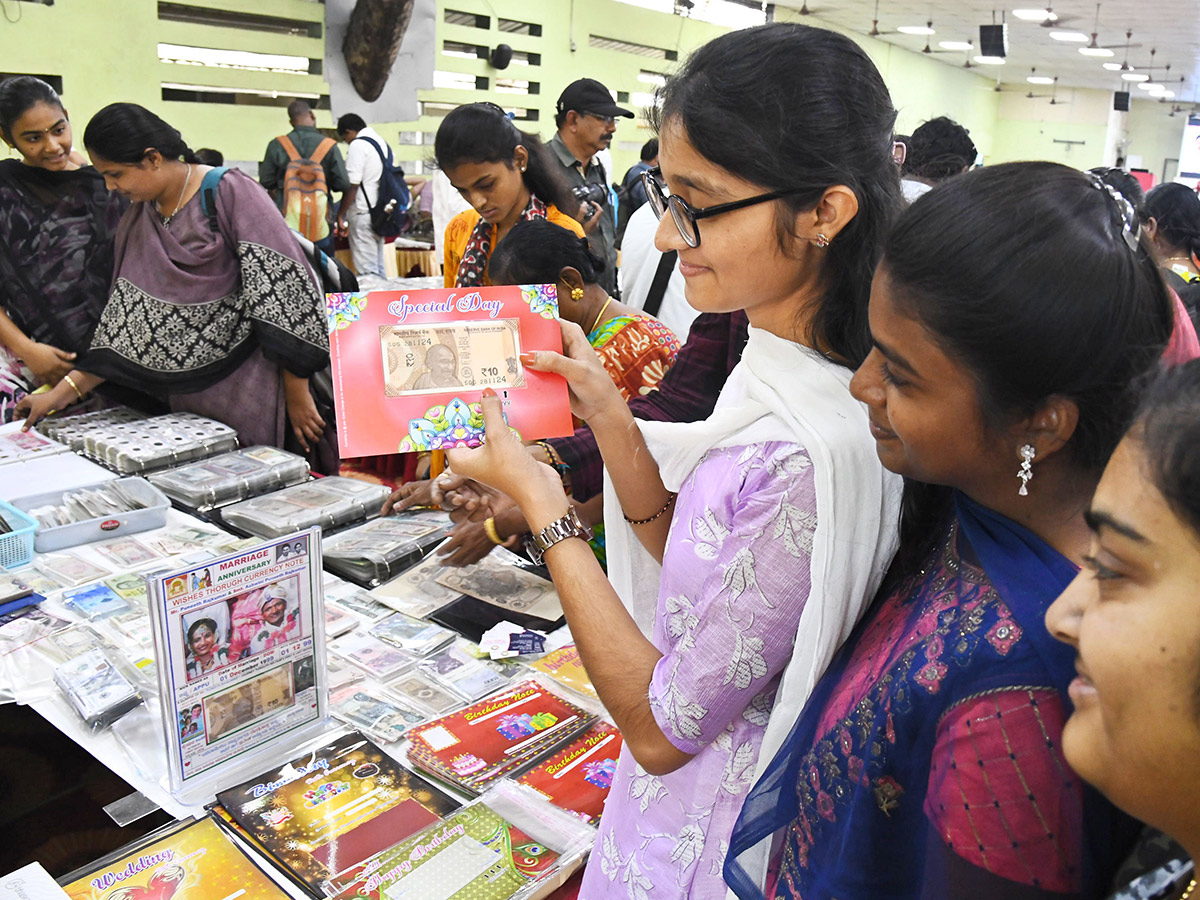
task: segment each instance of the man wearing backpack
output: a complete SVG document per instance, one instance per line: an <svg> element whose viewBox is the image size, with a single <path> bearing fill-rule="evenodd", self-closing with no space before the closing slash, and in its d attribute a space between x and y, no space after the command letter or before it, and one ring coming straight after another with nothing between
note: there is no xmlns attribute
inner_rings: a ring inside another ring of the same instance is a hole
<svg viewBox="0 0 1200 900"><path fill-rule="evenodd" d="M306 101L294 100L287 108L292 131L273 139L268 145L259 170L259 182L267 189L291 226L327 253L332 253L333 236L328 211L332 207L331 192L344 193L349 186L345 165L335 142L317 130L314 112Z"/></svg>
<svg viewBox="0 0 1200 900"><path fill-rule="evenodd" d="M338 211L337 228L339 233L348 237L355 270L361 280L365 274L385 278L383 258L385 239L372 228L371 207L378 195L384 166L382 155L390 153L385 140L357 114L347 113L337 120L337 131L339 138L347 143L347 172L349 185Z"/></svg>

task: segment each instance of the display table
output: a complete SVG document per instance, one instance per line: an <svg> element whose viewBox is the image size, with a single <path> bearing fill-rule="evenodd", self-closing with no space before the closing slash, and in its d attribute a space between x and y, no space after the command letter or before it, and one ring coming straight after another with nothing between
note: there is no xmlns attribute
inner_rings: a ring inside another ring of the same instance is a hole
<svg viewBox="0 0 1200 900"><path fill-rule="evenodd" d="M168 789L168 746L179 746L175 735L165 736L155 659L156 650L145 623L144 600L127 594L129 610L111 605L101 614L75 596L70 607L62 600L63 591L41 586L47 597L33 614L0 625L0 697L6 689L16 702L29 707L137 792L104 808L122 827L158 809L178 820L204 816L215 796L206 785L180 797ZM63 551L76 557L70 572L62 559L42 560L45 571L83 585L82 596L104 580L118 591L117 576L139 575L167 567L197 570L210 564L204 553L234 537L209 522L173 508L166 510L164 526L141 532L117 532L143 545L140 559L126 547L123 562L113 562L119 540L74 545ZM145 703L115 718L115 723L95 731L88 727L57 683L72 662L100 649L106 651L110 670L123 668L113 662L123 653L124 677L139 690ZM6 501L108 481L118 476L68 449L35 450L35 456L0 462L0 498ZM279 754L282 759L299 757L328 742L333 734L353 728L333 719L322 719ZM590 838L581 852L577 841L554 880L545 882L535 896L573 897L577 880L564 888L561 883L583 864ZM213 792L258 777L267 767L247 756L245 772L231 766ZM380 743L379 749L409 769L407 735ZM255 561L264 550L234 544L222 565L232 565L239 556ZM305 897L264 860L264 870L290 897ZM36 555L31 565L14 569L14 574L44 579ZM467 792L441 782L437 786L462 804L471 801ZM373 702L388 696L387 691L359 678ZM183 596L160 584L156 590L170 603L184 603ZM332 606L355 619L356 608L340 595ZM570 639L564 628L549 635L548 650ZM363 632L379 615L366 610L358 619ZM103 567L110 575L80 574L80 569ZM207 532L188 541L181 537L185 530ZM293 565L281 555L275 555L273 565ZM325 590L331 592L337 579L326 575ZM302 553L309 560L320 560L314 549ZM89 621L79 610L105 616ZM218 734L217 729L205 714L209 733ZM215 566L217 589L224 576ZM201 579L200 590L212 589ZM318 647L323 656L328 644ZM136 559L138 565L122 567ZM242 690L233 681L231 690Z"/></svg>

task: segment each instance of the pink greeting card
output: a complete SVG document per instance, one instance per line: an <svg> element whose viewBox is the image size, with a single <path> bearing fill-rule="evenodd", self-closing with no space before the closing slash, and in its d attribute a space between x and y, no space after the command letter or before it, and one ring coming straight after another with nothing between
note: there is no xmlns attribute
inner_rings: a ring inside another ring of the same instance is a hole
<svg viewBox="0 0 1200 900"><path fill-rule="evenodd" d="M556 293L553 285L505 286L330 294L326 296L339 447L344 458L479 445L485 433L479 403L483 389L491 388L501 396L507 423L524 440L570 435L573 431L566 381L559 376L531 370L521 364L520 353L536 350L562 350Z"/></svg>

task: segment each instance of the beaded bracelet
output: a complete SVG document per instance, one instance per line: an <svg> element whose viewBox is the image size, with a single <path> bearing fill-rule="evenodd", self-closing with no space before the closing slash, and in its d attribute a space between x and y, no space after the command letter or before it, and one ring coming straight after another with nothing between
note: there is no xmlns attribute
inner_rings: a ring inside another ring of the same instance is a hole
<svg viewBox="0 0 1200 900"><path fill-rule="evenodd" d="M635 526L644 525L654 521L664 515L674 502L677 496L676 492L670 492L667 500L661 509L648 518L640 519L632 519L623 513L623 517L628 524Z"/></svg>
<svg viewBox="0 0 1200 900"><path fill-rule="evenodd" d="M563 461L561 457L555 449L548 441L543 440L539 440L534 443L543 449L546 453L550 460L550 464L560 475L565 473L569 470L569 466Z"/></svg>

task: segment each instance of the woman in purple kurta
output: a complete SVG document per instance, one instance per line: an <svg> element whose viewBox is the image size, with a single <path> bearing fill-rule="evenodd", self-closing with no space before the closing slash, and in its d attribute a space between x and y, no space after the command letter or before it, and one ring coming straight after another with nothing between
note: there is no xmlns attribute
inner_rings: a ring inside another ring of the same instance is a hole
<svg viewBox="0 0 1200 900"><path fill-rule="evenodd" d="M479 479L517 502L551 573L583 664L624 742L580 894L581 900L725 900L722 869L735 819L763 757L771 758L812 687L879 584L896 543L901 483L878 463L864 408L847 391L852 367L869 345L865 314L870 273L900 191L891 142L895 114L880 74L852 40L820 29L779 23L724 35L697 51L664 88L658 112L661 172L647 175L647 194L663 221L655 237L659 248L677 250L689 303L708 311L747 310L750 339L705 422L636 422L578 326L563 325L565 357L546 351L523 355L524 365L568 378L574 411L593 429L608 471L604 497L609 570L605 577L564 494L559 473L533 460L503 421L501 400L485 391L481 404L489 438L482 448L448 452L455 476Z"/></svg>
<svg viewBox="0 0 1200 900"><path fill-rule="evenodd" d="M317 444L326 430L309 391L308 378L328 365L329 356L322 297L303 255L269 196L257 183L237 170L228 171L215 190L215 228L204 208L199 188L209 167L187 162L192 153L173 128L134 104L112 104L92 118L84 142L109 186L134 202L116 231L114 281L89 349L69 376L47 395L27 401L37 418L49 408L62 408L106 378L166 396L172 408L216 418L237 429L242 444L284 445L288 421L304 449ZM142 149L128 162L125 143Z"/></svg>
<svg viewBox="0 0 1200 900"><path fill-rule="evenodd" d="M812 463L803 446L793 442L762 440L710 451L682 484L677 496L671 537L666 546L651 642L664 655L655 667L649 690L650 708L659 727L676 748L693 757L687 765L662 777L646 773L629 752L621 755L600 825L592 864L585 875L585 896L724 897L725 889L720 877L729 835L751 784L782 671L791 659L797 626L810 592L809 563L818 515Z"/></svg>

